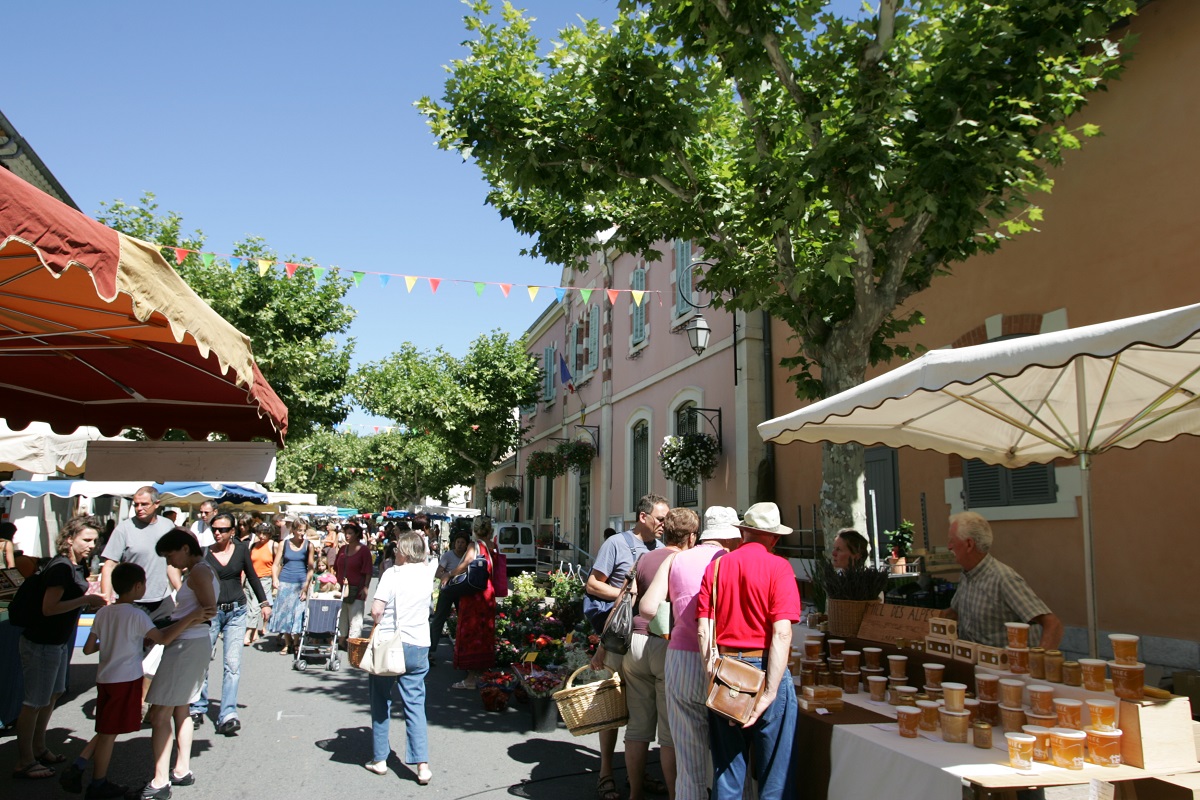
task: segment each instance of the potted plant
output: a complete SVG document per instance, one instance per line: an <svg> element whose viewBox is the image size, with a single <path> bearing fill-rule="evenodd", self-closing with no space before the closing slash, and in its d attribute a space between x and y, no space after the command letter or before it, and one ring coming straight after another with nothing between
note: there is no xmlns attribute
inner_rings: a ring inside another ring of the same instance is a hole
<svg viewBox="0 0 1200 800"><path fill-rule="evenodd" d="M682 486L694 486L702 480L707 480L711 478L718 462L721 450L720 444L716 437L707 433L686 433L681 435L665 437L659 452L660 466L665 477L673 482Z"/></svg>
<svg viewBox="0 0 1200 800"><path fill-rule="evenodd" d="M890 561L893 572L902 573L906 571L907 561L906 557L913 541L914 523L908 520L902 520L897 530L885 531L891 546L891 556Z"/></svg>
<svg viewBox="0 0 1200 800"><path fill-rule="evenodd" d="M595 446L589 441L577 439L561 443L557 446L555 453L562 461L567 469L580 473L591 464L597 454Z"/></svg>
<svg viewBox="0 0 1200 800"><path fill-rule="evenodd" d="M887 585L890 567L877 568L863 563L852 564L843 570L835 569L829 561L821 559L816 565L819 580L825 591L828 616L828 628L830 633L836 636L855 636L869 606L878 602Z"/></svg>
<svg viewBox="0 0 1200 800"><path fill-rule="evenodd" d="M531 452L527 458L526 465L526 474L536 477L544 477L555 478L564 473L566 468L564 461L555 451L543 450Z"/></svg>
<svg viewBox="0 0 1200 800"><path fill-rule="evenodd" d="M494 502L501 503L506 503L513 505L519 503L522 497L522 492L518 487L506 485L498 485L490 488L488 492L490 497Z"/></svg>

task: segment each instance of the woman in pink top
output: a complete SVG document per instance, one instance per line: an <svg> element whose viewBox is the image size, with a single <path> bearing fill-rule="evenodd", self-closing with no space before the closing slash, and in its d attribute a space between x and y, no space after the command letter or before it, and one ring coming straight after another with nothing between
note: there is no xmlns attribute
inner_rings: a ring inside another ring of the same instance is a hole
<svg viewBox="0 0 1200 800"><path fill-rule="evenodd" d="M732 508L713 506L706 510L698 546L667 558L640 599L640 614L648 618L654 617L661 600L670 598L673 622L665 661L665 681L668 718L676 756L675 800L707 800L709 778L711 774L706 706L707 682L697 636L696 599L705 570L714 559L737 547L741 538L736 511Z"/></svg>

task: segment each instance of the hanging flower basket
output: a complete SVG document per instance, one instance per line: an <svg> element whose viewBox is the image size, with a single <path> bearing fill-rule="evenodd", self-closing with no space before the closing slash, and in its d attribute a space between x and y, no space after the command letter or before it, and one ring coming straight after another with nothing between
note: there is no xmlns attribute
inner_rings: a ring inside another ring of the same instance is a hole
<svg viewBox="0 0 1200 800"><path fill-rule="evenodd" d="M663 474L669 480L683 486L694 486L702 480L709 480L714 473L721 451L720 444L714 435L706 433L687 433L677 436L666 436L659 452L660 463Z"/></svg>
<svg viewBox="0 0 1200 800"><path fill-rule="evenodd" d="M566 468L578 473L589 467L597 454L596 448L591 442L584 440L574 440L560 443L555 450L556 455L561 458Z"/></svg>
<svg viewBox="0 0 1200 800"><path fill-rule="evenodd" d="M536 477L546 477L553 478L563 474L566 470L566 465L563 459L556 451L545 450L531 452L527 458L526 467L526 474Z"/></svg>
<svg viewBox="0 0 1200 800"><path fill-rule="evenodd" d="M498 485L490 488L488 493L493 502L515 504L519 503L522 497L522 492L518 487L505 485Z"/></svg>

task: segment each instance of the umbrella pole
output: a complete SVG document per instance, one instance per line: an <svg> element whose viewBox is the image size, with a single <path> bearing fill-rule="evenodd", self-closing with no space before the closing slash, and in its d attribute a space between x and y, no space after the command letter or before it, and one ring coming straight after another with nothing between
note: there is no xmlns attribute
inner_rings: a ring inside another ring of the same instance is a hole
<svg viewBox="0 0 1200 800"><path fill-rule="evenodd" d="M1097 604L1095 590L1094 557L1091 516L1090 479L1090 461L1088 453L1080 453L1081 479L1081 511L1083 530L1083 541L1085 564L1085 588L1087 604L1088 645L1091 658L1097 658L1098 648Z"/></svg>

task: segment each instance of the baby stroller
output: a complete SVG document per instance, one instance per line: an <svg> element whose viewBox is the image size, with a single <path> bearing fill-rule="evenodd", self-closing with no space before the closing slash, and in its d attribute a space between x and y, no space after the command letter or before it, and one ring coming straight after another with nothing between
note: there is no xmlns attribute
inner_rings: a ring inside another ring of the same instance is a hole
<svg viewBox="0 0 1200 800"><path fill-rule="evenodd" d="M299 642L295 649L293 668L299 671L306 671L309 658L324 658L326 670L335 671L340 670L340 662L337 645L338 622L341 604L340 597L331 597L308 598L304 622Z"/></svg>

